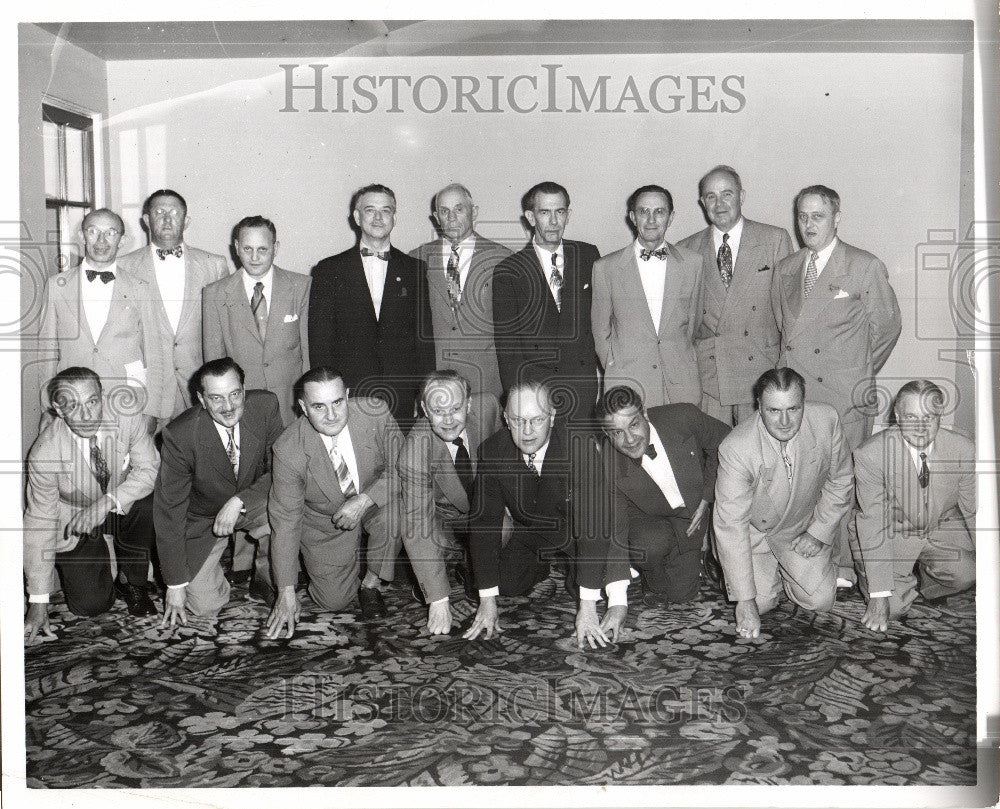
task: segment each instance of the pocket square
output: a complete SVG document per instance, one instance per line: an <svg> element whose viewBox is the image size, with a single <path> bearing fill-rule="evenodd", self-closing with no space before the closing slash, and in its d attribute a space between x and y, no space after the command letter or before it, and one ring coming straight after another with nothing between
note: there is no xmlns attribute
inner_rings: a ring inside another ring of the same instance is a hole
<svg viewBox="0 0 1000 809"><path fill-rule="evenodd" d="M851 297L849 293L842 289L832 286L831 286L829 291L836 291L835 300L838 299L848 298Z"/></svg>
<svg viewBox="0 0 1000 809"><path fill-rule="evenodd" d="M586 290L591 287L589 283L587 283L583 285L583 290Z"/></svg>
<svg viewBox="0 0 1000 809"><path fill-rule="evenodd" d="M297 321L299 317L297 313L293 313L285 316L283 320L285 323Z"/></svg>

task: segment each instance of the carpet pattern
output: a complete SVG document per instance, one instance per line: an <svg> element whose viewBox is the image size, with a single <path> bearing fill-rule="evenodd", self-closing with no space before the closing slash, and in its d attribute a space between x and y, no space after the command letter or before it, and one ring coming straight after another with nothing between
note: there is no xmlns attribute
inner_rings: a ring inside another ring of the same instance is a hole
<svg viewBox="0 0 1000 809"><path fill-rule="evenodd" d="M501 600L502 634L488 641L426 635L424 610L402 590L387 591L390 620L365 624L357 613L321 614L306 600L295 638L269 642L260 631L266 608L247 600L245 587L237 587L217 623L190 621L187 627L160 630L157 619L132 619L120 602L107 616L85 620L53 608L57 638L26 649L27 774L29 787L196 787L610 784L787 784L966 785L975 784L975 650L974 593L964 593L931 605L919 599L909 615L880 637L859 626L863 600L850 595L824 616L783 604L764 618L761 639L735 640L732 607L706 585L700 603L668 610L631 606L629 635L608 650L579 650L571 636L574 608L555 573L525 598ZM475 609L456 589L452 609L466 627Z"/></svg>

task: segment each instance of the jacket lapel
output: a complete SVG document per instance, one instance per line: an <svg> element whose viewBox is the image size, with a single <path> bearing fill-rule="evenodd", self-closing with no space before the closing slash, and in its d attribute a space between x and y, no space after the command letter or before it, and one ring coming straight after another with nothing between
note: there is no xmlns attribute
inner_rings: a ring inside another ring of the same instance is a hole
<svg viewBox="0 0 1000 809"><path fill-rule="evenodd" d="M622 276L625 281L624 293L627 301L634 301L639 310L638 316L641 321L648 329L652 337L656 338L658 329L651 316L637 261L633 247L631 245L623 250L620 268ZM666 295L666 283L663 290ZM661 310L661 324L663 319Z"/></svg>
<svg viewBox="0 0 1000 809"><path fill-rule="evenodd" d="M242 269L227 279L227 307L233 328L237 331L242 330L259 343L260 337L243 284Z"/></svg>
<svg viewBox="0 0 1000 809"><path fill-rule="evenodd" d="M303 434L303 451L307 458L307 464L308 470L318 486L332 503L341 503L345 498L340 488L332 462L320 435L308 422L304 417L300 417L300 428Z"/></svg>
<svg viewBox="0 0 1000 809"><path fill-rule="evenodd" d="M345 291L345 297L348 301L353 297L357 302L357 306L366 307L367 312L370 316L370 322L374 325L378 323L379 318L376 314L360 253L360 245L356 245L352 251L350 265L346 270L347 276L342 279L342 286ZM380 315L385 312L386 301L384 288ZM392 260L390 254L390 261L386 273L386 282L391 271Z"/></svg>
<svg viewBox="0 0 1000 809"><path fill-rule="evenodd" d="M201 267L195 260L191 248L185 245L183 253L184 271L185 275L184 284L184 298L176 332L179 335L184 329L188 321L195 315L196 306L200 311L201 293Z"/></svg>
<svg viewBox="0 0 1000 809"><path fill-rule="evenodd" d="M237 485L237 480L220 436L211 417L202 408L199 412L196 428L197 439L204 455L216 473L233 486ZM241 445L245 440L244 433L249 431L241 429ZM241 452L241 471L244 466Z"/></svg>
<svg viewBox="0 0 1000 809"><path fill-rule="evenodd" d="M434 479L445 497L462 512L468 512L470 508L468 496L458 477L456 469L449 450L444 441L430 430L428 430L431 437L431 461ZM474 450L470 455L474 454Z"/></svg>
<svg viewBox="0 0 1000 809"><path fill-rule="evenodd" d="M72 323L74 319L78 320L92 346L97 345L82 302L82 287L85 276L82 266L77 266L66 273L66 283L63 288L66 292L62 298L62 302L66 309L62 316L67 323ZM105 324L105 329L111 320L111 315L109 310L109 316Z"/></svg>
<svg viewBox="0 0 1000 809"><path fill-rule="evenodd" d="M258 458L264 453L264 426L258 412L252 412L247 408L240 423L240 461L237 488L241 489L253 482L253 475L257 469L257 464L252 461Z"/></svg>
<svg viewBox="0 0 1000 809"><path fill-rule="evenodd" d="M290 313L290 284L284 270L274 267L272 278L271 299L268 303L268 313L266 334L271 334L283 321L284 316Z"/></svg>
<svg viewBox="0 0 1000 809"><path fill-rule="evenodd" d="M351 406L348 418L348 426L357 464L359 483L359 491L376 478L374 459L377 455L377 449L373 443L371 431L367 429L368 419L360 415L356 407Z"/></svg>

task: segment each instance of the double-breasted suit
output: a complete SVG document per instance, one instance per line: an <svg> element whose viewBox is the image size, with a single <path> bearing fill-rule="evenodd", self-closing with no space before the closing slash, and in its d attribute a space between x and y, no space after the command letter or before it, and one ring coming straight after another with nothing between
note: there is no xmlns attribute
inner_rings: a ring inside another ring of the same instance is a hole
<svg viewBox="0 0 1000 809"><path fill-rule="evenodd" d="M604 390L626 384L640 393L647 408L669 403L684 402L701 404L701 390L693 341L701 282L700 258L687 249L667 244L666 268L662 308L658 324L653 323L642 282L634 243L595 262L593 303L591 319L596 350L604 370Z"/></svg>

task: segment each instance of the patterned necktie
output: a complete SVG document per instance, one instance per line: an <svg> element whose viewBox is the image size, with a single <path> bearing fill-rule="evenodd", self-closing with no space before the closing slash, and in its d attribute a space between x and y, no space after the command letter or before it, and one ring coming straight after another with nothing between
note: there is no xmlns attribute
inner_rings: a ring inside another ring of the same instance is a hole
<svg viewBox="0 0 1000 809"><path fill-rule="evenodd" d="M239 451L235 439L235 427L227 428L228 436L228 441L226 449L227 455L231 464L233 469L234 477L238 475L239 461Z"/></svg>
<svg viewBox="0 0 1000 809"><path fill-rule="evenodd" d="M457 309L461 299L461 285L459 265L460 263L460 257L457 245L451 245L451 253L446 268L447 284L447 288L450 305L453 310Z"/></svg>
<svg viewBox="0 0 1000 809"><path fill-rule="evenodd" d="M665 259L667 255L667 251L666 247L662 247L655 250L650 250L643 248L640 251L640 258L644 261L648 261L651 257L655 257L658 259Z"/></svg>
<svg viewBox="0 0 1000 809"><path fill-rule="evenodd" d="M781 448L781 455L786 471L787 478L789 482L792 480L793 470L792 461L786 450L786 446L782 443Z"/></svg>
<svg viewBox="0 0 1000 809"><path fill-rule="evenodd" d="M91 437L90 442L90 453L92 466L102 494L107 494L108 487L110 480L110 472L96 435Z"/></svg>
<svg viewBox="0 0 1000 809"><path fill-rule="evenodd" d="M722 244L719 249L717 259L718 267L723 284L728 290L732 278L733 270L732 251L729 242L729 234L724 232Z"/></svg>
<svg viewBox="0 0 1000 809"><path fill-rule="evenodd" d="M526 462L527 468L533 472L536 476L540 476L540 471L535 464L535 458L537 453L530 453Z"/></svg>
<svg viewBox="0 0 1000 809"><path fill-rule="evenodd" d="M818 275L816 263L818 256L817 252L811 252L809 260L807 265L804 279L803 296L807 298L815 286Z"/></svg>
<svg viewBox="0 0 1000 809"><path fill-rule="evenodd" d="M457 475L471 502L473 492L474 476L470 456L468 451L461 436L450 442L458 448L455 457L455 467Z"/></svg>
<svg viewBox="0 0 1000 809"><path fill-rule="evenodd" d="M264 295L264 284L259 281L255 283L251 303L251 309L254 316L259 334L262 340L265 340L267 326L268 310L266 299Z"/></svg>
<svg viewBox="0 0 1000 809"><path fill-rule="evenodd" d="M99 278L103 284L108 284L115 280L115 274L110 271L98 271L87 269L85 272L88 282L93 282L95 278Z"/></svg>
<svg viewBox="0 0 1000 809"><path fill-rule="evenodd" d="M341 491L347 500L358 495L358 493L345 460L339 450L337 443L330 449L330 455Z"/></svg>
<svg viewBox="0 0 1000 809"><path fill-rule="evenodd" d="M929 484L929 468L927 464L927 455L925 451L918 454L922 463L918 475L918 483L922 489L926 489Z"/></svg>
<svg viewBox="0 0 1000 809"><path fill-rule="evenodd" d="M361 255L364 257L376 257L384 261L388 262L390 255L390 251L386 250L381 252L371 250L365 247L361 247Z"/></svg>
<svg viewBox="0 0 1000 809"><path fill-rule="evenodd" d="M156 254L160 260L165 260L166 256L172 255L179 258L183 256L183 250L182 245L179 245L172 249L156 248Z"/></svg>
<svg viewBox="0 0 1000 809"><path fill-rule="evenodd" d="M558 254L554 251L551 256L552 267L550 277L550 286L552 290L557 310L561 312L561 289L563 282L563 276L558 267Z"/></svg>

